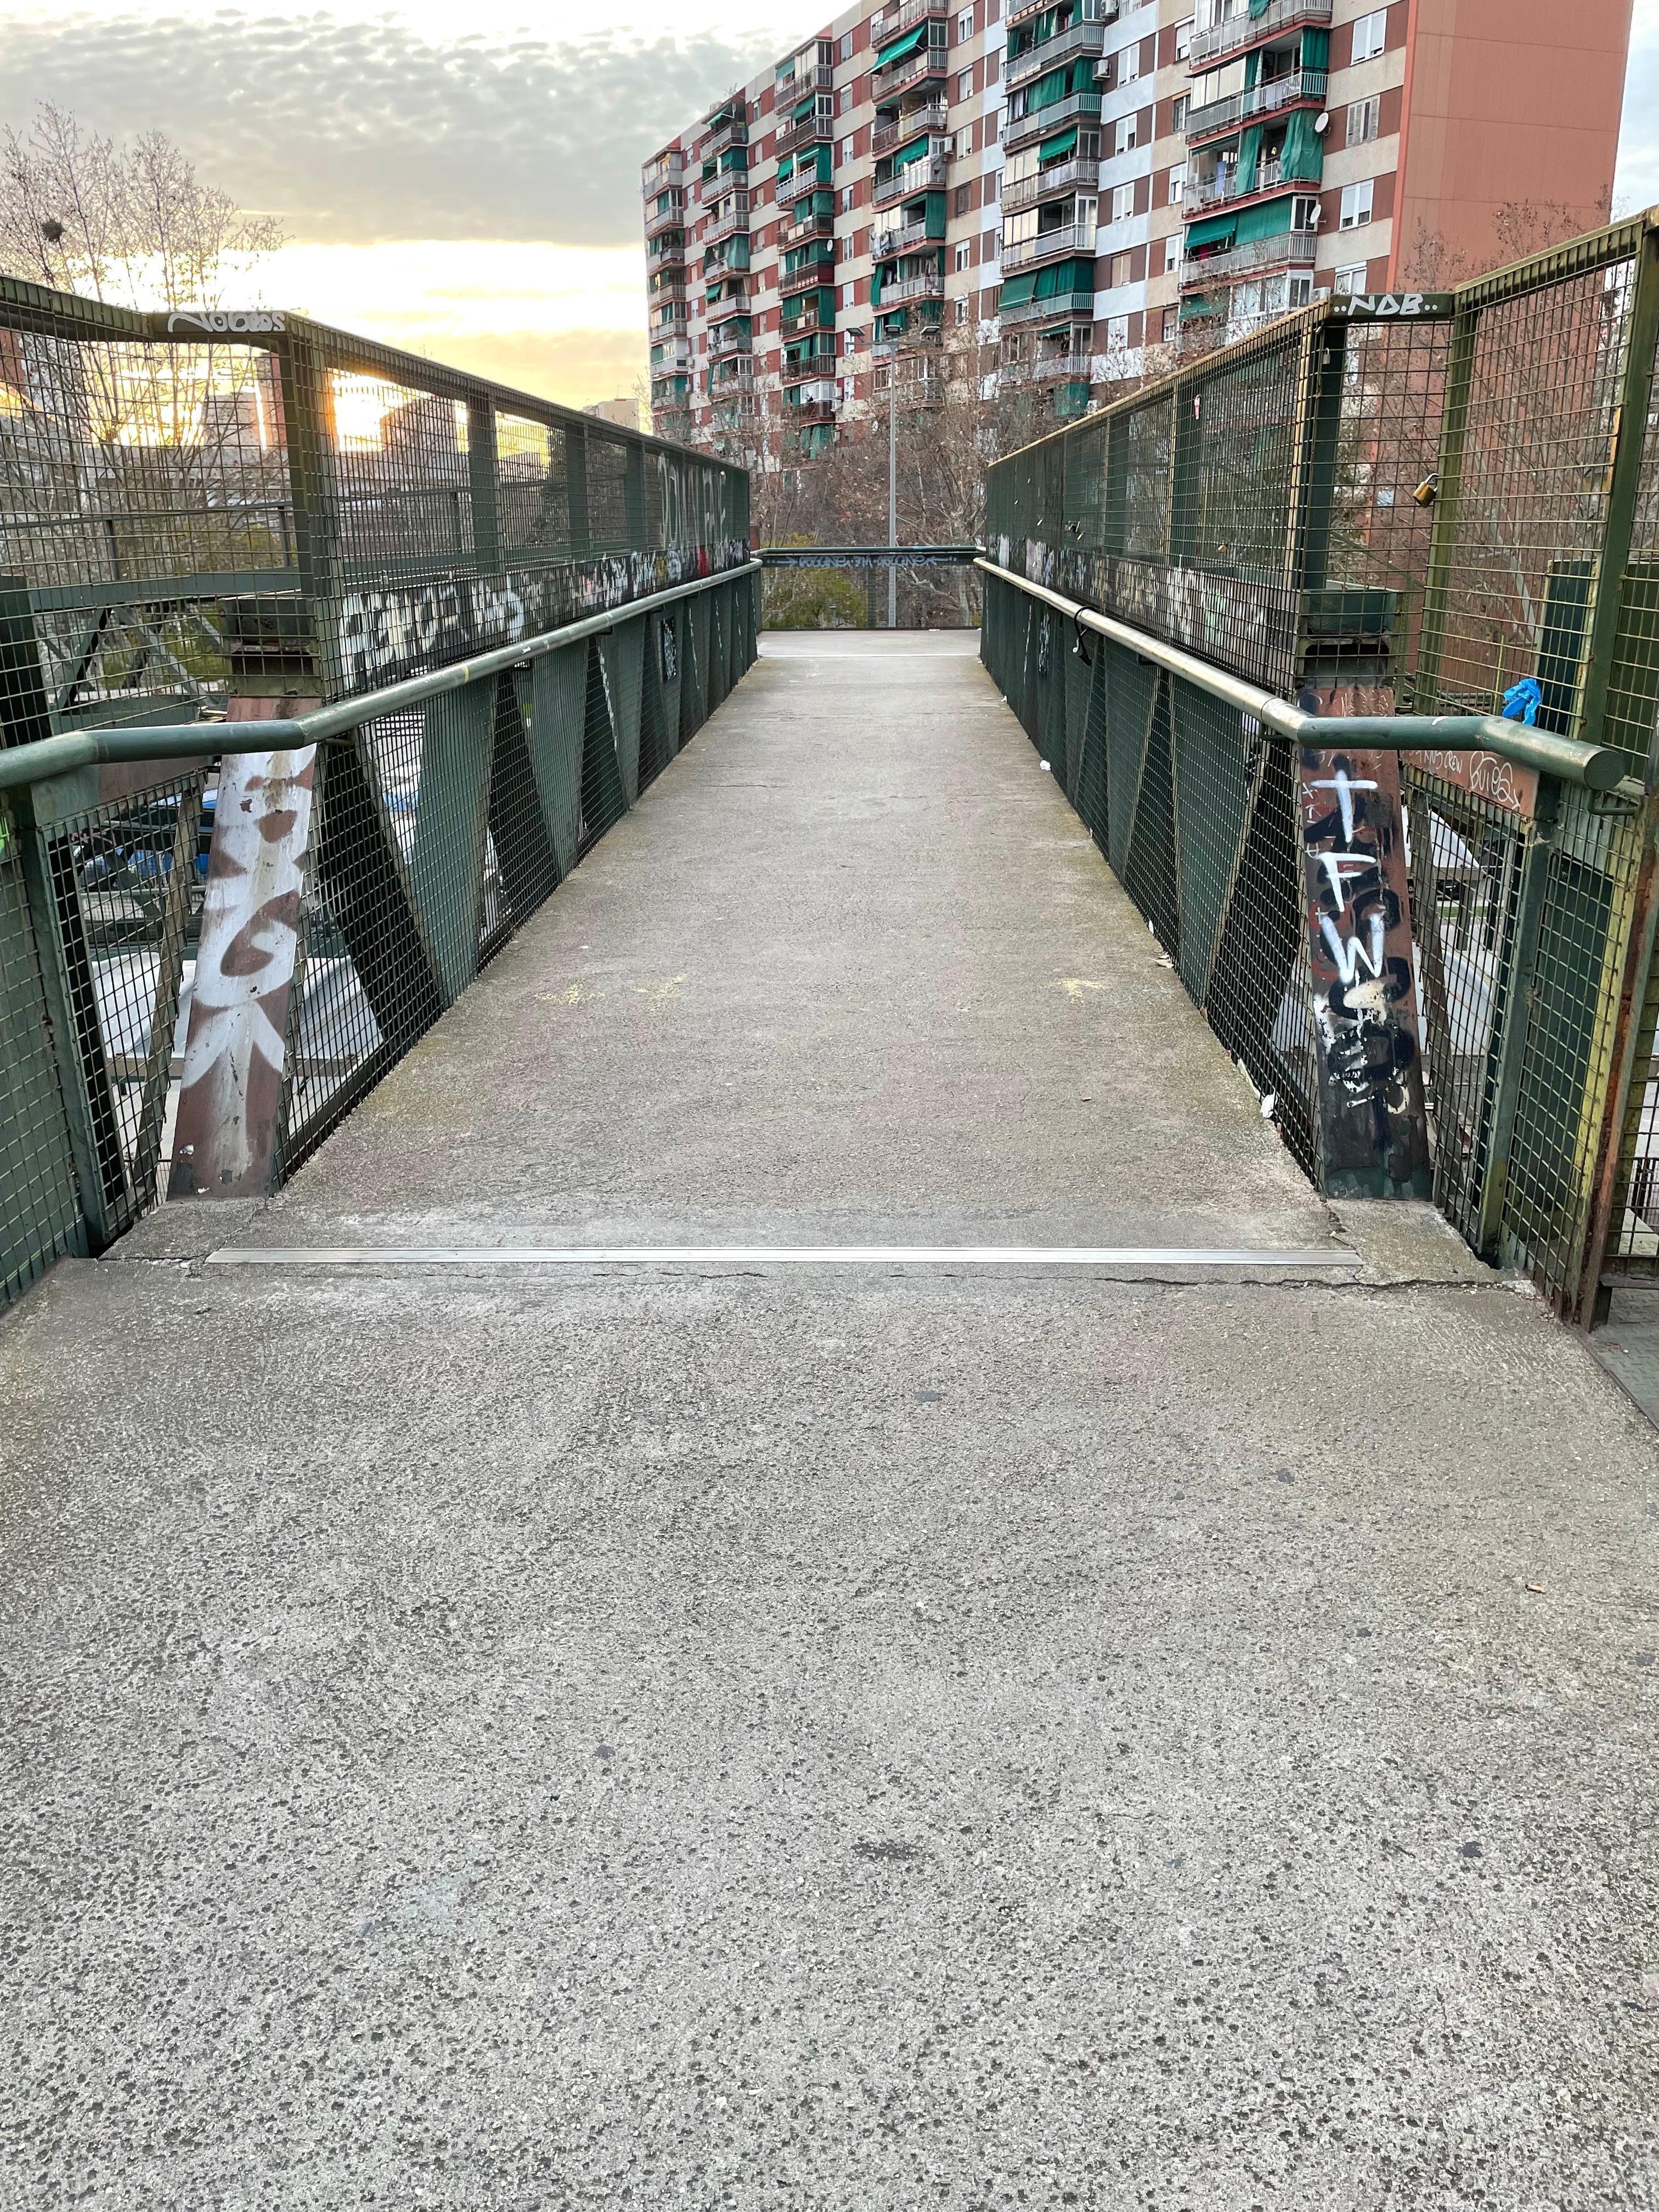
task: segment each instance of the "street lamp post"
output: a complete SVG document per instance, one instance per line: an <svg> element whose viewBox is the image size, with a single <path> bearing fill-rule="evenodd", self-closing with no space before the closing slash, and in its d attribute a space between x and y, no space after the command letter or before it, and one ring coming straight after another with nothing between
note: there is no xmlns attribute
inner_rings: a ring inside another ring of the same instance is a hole
<svg viewBox="0 0 1659 2212"><path fill-rule="evenodd" d="M898 355L896 344L889 355L889 484L888 544L890 550L896 548L896 372ZM890 558L888 572L887 626L890 631L896 628L896 562Z"/></svg>

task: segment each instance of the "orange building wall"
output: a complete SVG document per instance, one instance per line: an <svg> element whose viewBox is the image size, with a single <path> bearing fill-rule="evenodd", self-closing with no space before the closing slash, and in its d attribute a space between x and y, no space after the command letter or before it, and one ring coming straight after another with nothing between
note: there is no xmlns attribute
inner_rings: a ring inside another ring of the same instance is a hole
<svg viewBox="0 0 1659 2212"><path fill-rule="evenodd" d="M1497 239L1493 217L1507 202L1563 203L1579 217L1558 233L1571 236L1604 221L1612 191L1633 0L1410 0L1401 155L1401 191L1390 261L1391 286L1422 274L1413 266L1424 227L1443 236L1458 277L1477 274L1510 258Z"/></svg>

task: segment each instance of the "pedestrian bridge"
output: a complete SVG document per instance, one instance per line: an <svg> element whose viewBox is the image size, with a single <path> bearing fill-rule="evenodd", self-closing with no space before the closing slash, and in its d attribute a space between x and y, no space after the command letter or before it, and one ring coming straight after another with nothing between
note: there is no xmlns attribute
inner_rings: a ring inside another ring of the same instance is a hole
<svg viewBox="0 0 1659 2212"><path fill-rule="evenodd" d="M4 1221L13 1309L0 1324L0 1616L7 1647L7 2167L22 2202L909 2206L1633 2202L1647 2172L1642 2116L1654 1457L1650 1430L1557 1315L1643 1248L1642 1091L1649 1055L1639 501L1583 518L1511 607L1482 568L1481 347L1654 281L1641 224L1424 317L1306 317L1000 464L991 477L980 633L764 632L741 475L305 325L173 359L174 338L9 286L18 368L4 659ZM191 435L121 445L88 514L89 392L138 411L156 363L199 387ZM1630 362L1571 355L1592 396L1632 404ZM1504 716L1527 619L1537 718ZM1432 378L1466 379L1450 432ZM207 496L236 456L246 497Z"/></svg>

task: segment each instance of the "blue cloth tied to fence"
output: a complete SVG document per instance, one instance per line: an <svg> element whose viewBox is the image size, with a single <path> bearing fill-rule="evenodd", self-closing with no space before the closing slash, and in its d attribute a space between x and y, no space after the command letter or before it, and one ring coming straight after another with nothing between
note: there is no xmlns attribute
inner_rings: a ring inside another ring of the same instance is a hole
<svg viewBox="0 0 1659 2212"><path fill-rule="evenodd" d="M1529 677L1520 680L1504 694L1503 702L1503 718L1516 720L1528 726L1535 726L1542 696L1540 686L1535 678Z"/></svg>

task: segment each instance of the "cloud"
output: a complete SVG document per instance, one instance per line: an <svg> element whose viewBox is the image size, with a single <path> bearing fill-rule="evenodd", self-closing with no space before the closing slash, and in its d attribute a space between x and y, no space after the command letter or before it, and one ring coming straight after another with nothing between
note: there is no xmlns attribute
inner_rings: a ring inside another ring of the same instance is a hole
<svg viewBox="0 0 1659 2212"><path fill-rule="evenodd" d="M0 122L23 126L36 100L55 100L88 126L117 137L157 127L175 139L212 180L253 211L278 216L294 237L318 241L485 238L613 245L640 237L639 164L758 66L763 51L708 35L629 45L605 33L584 40L430 43L395 21L352 22L322 15L286 19L224 13L204 20L79 19L7 21Z"/></svg>

